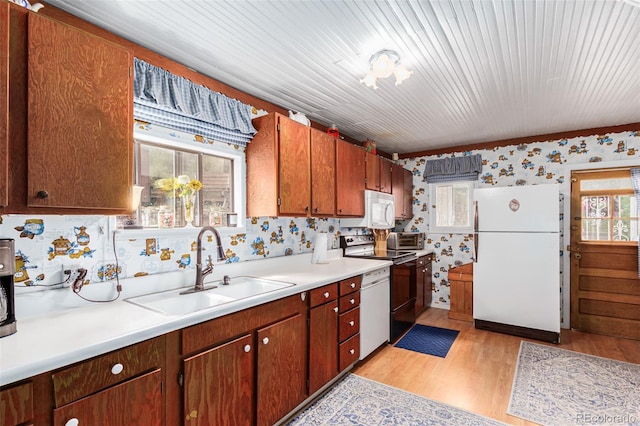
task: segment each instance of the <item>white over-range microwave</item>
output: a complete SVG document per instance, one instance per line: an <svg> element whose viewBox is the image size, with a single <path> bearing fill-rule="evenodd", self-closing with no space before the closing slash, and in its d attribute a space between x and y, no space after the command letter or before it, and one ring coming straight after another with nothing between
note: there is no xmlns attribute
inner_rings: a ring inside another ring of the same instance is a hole
<svg viewBox="0 0 640 426"><path fill-rule="evenodd" d="M393 195L376 191L369 190L365 190L365 216L362 218L350 218L340 219L341 226L346 227L363 227L373 229L392 229L395 225L395 207Z"/></svg>

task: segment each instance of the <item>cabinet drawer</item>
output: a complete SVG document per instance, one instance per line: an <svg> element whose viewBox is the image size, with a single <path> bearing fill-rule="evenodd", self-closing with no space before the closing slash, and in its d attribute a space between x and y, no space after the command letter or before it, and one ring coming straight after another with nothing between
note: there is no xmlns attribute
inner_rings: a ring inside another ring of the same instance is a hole
<svg viewBox="0 0 640 426"><path fill-rule="evenodd" d="M357 291L359 291L361 286L362 277L363 276L360 275L339 281L339 293L341 296Z"/></svg>
<svg viewBox="0 0 640 426"><path fill-rule="evenodd" d="M329 301L337 299L338 291L338 287L337 283L333 283L319 288L314 289L310 291L310 307L312 308L319 305Z"/></svg>
<svg viewBox="0 0 640 426"><path fill-rule="evenodd" d="M140 425L159 426L164 424L164 407L162 389L162 373L159 369L129 380L67 405L53 410L53 425L58 426L73 424L81 426L86 425Z"/></svg>
<svg viewBox="0 0 640 426"><path fill-rule="evenodd" d="M340 344L339 351L339 368L341 372L359 359L360 351L360 336L361 335L357 334L352 337L346 341Z"/></svg>
<svg viewBox="0 0 640 426"><path fill-rule="evenodd" d="M359 306L360 302L360 291L354 293L345 295L339 298L339 313L343 313L355 307Z"/></svg>
<svg viewBox="0 0 640 426"><path fill-rule="evenodd" d="M0 417L3 425L12 425L25 423L33 419L33 387L31 382L26 383L6 388L0 391Z"/></svg>
<svg viewBox="0 0 640 426"><path fill-rule="evenodd" d="M160 367L164 358L164 338L150 340L85 361L52 374L55 405L59 407L74 401L80 398L133 377L147 370Z"/></svg>
<svg viewBox="0 0 640 426"><path fill-rule="evenodd" d="M359 307L342 314L339 317L339 341L342 342L355 334L359 332L359 321L360 311Z"/></svg>

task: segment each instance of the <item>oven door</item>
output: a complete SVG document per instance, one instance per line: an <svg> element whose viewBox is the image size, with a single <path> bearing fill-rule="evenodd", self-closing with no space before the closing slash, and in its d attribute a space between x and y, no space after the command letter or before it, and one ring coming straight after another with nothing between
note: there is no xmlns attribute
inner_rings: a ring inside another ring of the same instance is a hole
<svg viewBox="0 0 640 426"><path fill-rule="evenodd" d="M393 265L391 269L392 273L391 292L391 311L390 322L391 334L390 339L393 343L410 328L415 322L415 307L417 287L416 276L416 260L415 259L402 263Z"/></svg>

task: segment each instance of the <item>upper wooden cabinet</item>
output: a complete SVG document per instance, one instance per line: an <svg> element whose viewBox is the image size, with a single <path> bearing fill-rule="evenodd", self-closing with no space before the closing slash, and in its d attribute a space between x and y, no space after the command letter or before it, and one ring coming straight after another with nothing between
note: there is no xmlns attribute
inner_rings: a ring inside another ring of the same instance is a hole
<svg viewBox="0 0 640 426"><path fill-rule="evenodd" d="M87 33L34 13L28 13L28 91L27 150L28 154L27 179L27 206L34 207L84 208L106 211L124 212L128 210L130 189L133 180L132 91L132 58L129 51Z"/></svg>
<svg viewBox="0 0 640 426"><path fill-rule="evenodd" d="M413 216L412 204L413 178L411 171L405 169L401 166L393 163L392 168L392 194L394 195L396 219L404 220L411 219Z"/></svg>
<svg viewBox="0 0 640 426"><path fill-rule="evenodd" d="M310 128L277 113L272 113L254 120L253 123L258 132L246 149L247 169L247 216L307 216L310 210L311 196L311 161Z"/></svg>
<svg viewBox="0 0 640 426"><path fill-rule="evenodd" d="M391 193L392 189L392 176L391 172L392 162L382 157L372 154L369 152L365 152L366 188L372 190L388 193Z"/></svg>
<svg viewBox="0 0 640 426"><path fill-rule="evenodd" d="M6 206L8 201L7 199L8 165L9 160L8 155L9 151L8 142L9 110L9 7L9 3L0 3L0 207Z"/></svg>
<svg viewBox="0 0 640 426"><path fill-rule="evenodd" d="M336 212L338 216L364 216L365 163L363 152L363 148L357 146L343 141L336 141Z"/></svg>
<svg viewBox="0 0 640 426"><path fill-rule="evenodd" d="M315 129L311 129L311 215L335 215L336 211L335 189L336 185L336 138L328 134Z"/></svg>

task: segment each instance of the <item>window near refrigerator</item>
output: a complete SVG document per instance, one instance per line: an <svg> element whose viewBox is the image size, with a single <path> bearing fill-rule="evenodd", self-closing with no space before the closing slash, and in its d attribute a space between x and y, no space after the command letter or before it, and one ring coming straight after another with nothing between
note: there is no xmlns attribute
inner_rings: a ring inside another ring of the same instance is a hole
<svg viewBox="0 0 640 426"><path fill-rule="evenodd" d="M476 184L470 181L459 181L457 182L435 183L429 185L429 206L429 231L436 233L464 233L473 232L473 190Z"/></svg>
<svg viewBox="0 0 640 426"><path fill-rule="evenodd" d="M219 226L227 226L227 213L238 212L236 208L238 195L235 188L234 167L236 159L203 152L192 151L136 140L136 163L137 185L144 186L138 215L140 224L146 228L161 228L182 227L186 224L182 199L174 195L168 188L158 184L161 179L174 178L184 175L202 182L202 189L196 192L194 220L193 225L197 227L208 225Z"/></svg>
<svg viewBox="0 0 640 426"><path fill-rule="evenodd" d="M615 177L605 179L581 180L580 185L582 229L581 238L584 241L638 242L639 230L639 214L630 177Z"/></svg>

